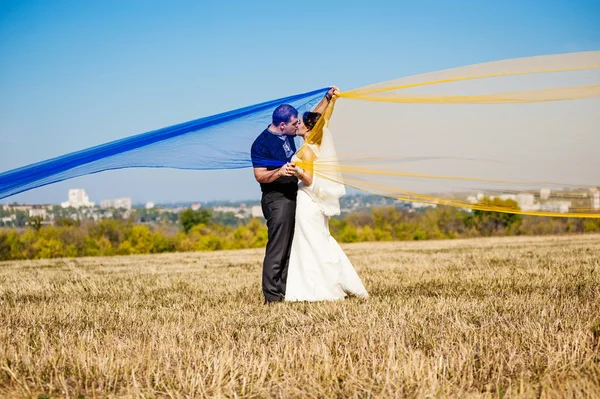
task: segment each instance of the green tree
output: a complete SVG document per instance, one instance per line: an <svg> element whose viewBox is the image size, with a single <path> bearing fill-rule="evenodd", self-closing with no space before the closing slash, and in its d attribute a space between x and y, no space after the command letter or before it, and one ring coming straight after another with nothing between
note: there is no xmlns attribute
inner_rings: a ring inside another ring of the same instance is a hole
<svg viewBox="0 0 600 399"><path fill-rule="evenodd" d="M223 225L237 227L244 224L244 220L241 219L235 216L234 212L216 212L212 214L211 221L213 223Z"/></svg>
<svg viewBox="0 0 600 399"><path fill-rule="evenodd" d="M43 218L40 216L32 216L34 217L29 217L29 221L28 222L31 227L35 230L38 231L41 229L43 221Z"/></svg>
<svg viewBox="0 0 600 399"><path fill-rule="evenodd" d="M522 217L518 214L512 213L498 212L479 210L474 210L472 217L467 217L465 222L472 225L480 234L488 236L495 234L514 234L518 232L518 228L522 221ZM516 201L510 199L504 200L497 198L492 199L485 197L477 204L488 207L499 208L503 208L510 211L518 212L520 209Z"/></svg>
<svg viewBox="0 0 600 399"><path fill-rule="evenodd" d="M165 235L161 231L157 232L152 232L152 244L151 253L175 252L176 248L175 243L173 238Z"/></svg>
<svg viewBox="0 0 600 399"><path fill-rule="evenodd" d="M130 228L126 229L124 237L125 237L125 241L123 241L119 247L120 254L146 254L151 253L153 246L153 238L151 233L147 226L143 225L135 225Z"/></svg>
<svg viewBox="0 0 600 399"><path fill-rule="evenodd" d="M8 234L4 233L5 232L0 232L0 260L10 260L11 258L11 246L8 238Z"/></svg>
<svg viewBox="0 0 600 399"><path fill-rule="evenodd" d="M371 227L367 225L357 232L358 234L357 241L362 242L376 241L376 237Z"/></svg>
<svg viewBox="0 0 600 399"><path fill-rule="evenodd" d="M16 218L14 223L15 227L25 227L28 221L28 216L25 212L19 211L17 211L15 215L16 215Z"/></svg>
<svg viewBox="0 0 600 399"><path fill-rule="evenodd" d="M346 223L340 230L337 239L342 242L344 243L348 243L357 242L358 240L358 233L356 227L355 228L352 224Z"/></svg>
<svg viewBox="0 0 600 399"><path fill-rule="evenodd" d="M121 243L123 241L124 231L126 227L130 227L132 223L125 222L109 219L105 219L98 222L90 228L90 235L96 238L104 237L109 240L113 247L118 247Z"/></svg>
<svg viewBox="0 0 600 399"><path fill-rule="evenodd" d="M250 248L255 248L265 246L268 236L268 232L266 227L259 219L255 218L250 220L250 222L245 225L237 227L232 234L233 241L231 244L231 249Z"/></svg>
<svg viewBox="0 0 600 399"><path fill-rule="evenodd" d="M185 233L188 233L191 229L193 227L200 224L206 224L211 220L211 215L209 211L205 210L200 210L194 211L191 209L187 209L180 214L179 220L182 226Z"/></svg>
<svg viewBox="0 0 600 399"><path fill-rule="evenodd" d="M78 226L80 225L80 221L78 220L74 220L70 218L66 217L59 217L55 222L55 226L60 227Z"/></svg>
<svg viewBox="0 0 600 399"><path fill-rule="evenodd" d="M54 258L61 257L65 256L63 243L57 239L51 239L41 238L35 243L36 251L36 258L44 259L45 258Z"/></svg>
<svg viewBox="0 0 600 399"><path fill-rule="evenodd" d="M583 221L583 231L586 232L600 232L600 220L596 219L596 220L589 219L591 220L587 220Z"/></svg>
<svg viewBox="0 0 600 399"><path fill-rule="evenodd" d="M10 248L10 255L6 260L12 260L25 259L25 246L21 241L19 235L16 231L13 230L7 233L6 238L5 244L7 244Z"/></svg>

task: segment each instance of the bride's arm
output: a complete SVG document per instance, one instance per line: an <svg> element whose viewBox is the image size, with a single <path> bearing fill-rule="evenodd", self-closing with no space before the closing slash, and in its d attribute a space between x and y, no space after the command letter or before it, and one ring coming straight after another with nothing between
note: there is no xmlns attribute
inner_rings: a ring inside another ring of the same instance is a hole
<svg viewBox="0 0 600 399"><path fill-rule="evenodd" d="M330 102L334 95L338 95L339 94L339 90L336 86L332 86L328 92L325 96L319 103L313 111L313 112L320 113L322 114L325 110L329 102Z"/></svg>
<svg viewBox="0 0 600 399"><path fill-rule="evenodd" d="M311 148L307 146L303 146L297 155L300 160L301 160L302 168L298 168L296 175L305 185L309 186L313 183L313 179L314 161L316 160L316 156Z"/></svg>

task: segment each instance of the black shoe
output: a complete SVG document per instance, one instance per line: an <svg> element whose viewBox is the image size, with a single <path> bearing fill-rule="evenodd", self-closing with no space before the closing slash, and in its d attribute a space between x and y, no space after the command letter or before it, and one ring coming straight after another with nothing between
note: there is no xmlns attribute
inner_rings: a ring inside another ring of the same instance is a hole
<svg viewBox="0 0 600 399"><path fill-rule="evenodd" d="M269 300L265 298L265 300L264 304L267 305L272 305L274 304L283 302L283 297L280 298L275 300Z"/></svg>

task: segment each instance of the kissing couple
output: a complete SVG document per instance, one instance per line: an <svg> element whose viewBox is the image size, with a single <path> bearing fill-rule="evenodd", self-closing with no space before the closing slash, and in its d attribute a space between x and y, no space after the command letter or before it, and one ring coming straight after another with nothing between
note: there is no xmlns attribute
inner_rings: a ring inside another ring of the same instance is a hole
<svg viewBox="0 0 600 399"><path fill-rule="evenodd" d="M321 123L322 133L312 131L333 98L340 93L334 85L312 112L305 112L300 119L298 112L293 106L286 104L278 106L273 112L271 124L257 137L252 146L251 153L255 179L260 183L262 194L261 204L263 213L267 221L268 237L262 275L262 288L266 304L284 301L320 301L344 299L348 294L367 299L368 293L347 256L329 232L329 217L340 214L339 198L346 193L339 172L335 180L322 177L314 170L319 164L319 159L326 160L328 166L337 161L333 139L328 128ZM305 144L297 151L294 136L305 138Z"/></svg>

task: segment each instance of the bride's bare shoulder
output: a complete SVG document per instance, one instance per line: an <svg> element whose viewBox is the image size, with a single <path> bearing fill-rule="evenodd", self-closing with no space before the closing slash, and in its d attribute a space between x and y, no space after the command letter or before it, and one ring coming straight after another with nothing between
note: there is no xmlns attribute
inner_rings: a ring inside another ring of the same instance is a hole
<svg viewBox="0 0 600 399"><path fill-rule="evenodd" d="M297 154L297 157L302 160L308 161L309 160L313 160L316 158L316 154L315 149L313 149L311 145L303 145L300 149Z"/></svg>

